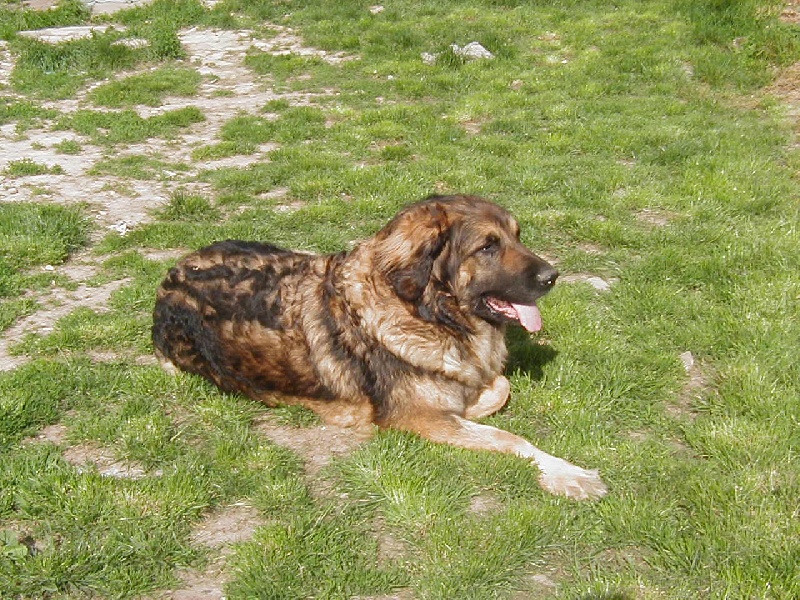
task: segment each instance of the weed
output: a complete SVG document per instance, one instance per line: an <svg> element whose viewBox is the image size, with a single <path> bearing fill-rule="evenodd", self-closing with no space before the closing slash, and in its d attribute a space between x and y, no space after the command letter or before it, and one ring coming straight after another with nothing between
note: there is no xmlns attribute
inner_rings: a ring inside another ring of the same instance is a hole
<svg viewBox="0 0 800 600"><path fill-rule="evenodd" d="M71 129L82 135L90 136L95 143L101 144L136 143L152 137L169 137L195 123L202 122L205 118L201 111L194 106L170 111L147 118L140 117L136 112L129 110L110 112L100 112L85 110L80 110L69 116L62 117L57 124L58 129Z"/></svg>
<svg viewBox="0 0 800 600"><path fill-rule="evenodd" d="M87 6L79 0L62 0L49 10L42 11L29 9L25 7L15 6L13 2L6 2L0 9L0 39L8 40L12 38L17 31L32 30L51 27L75 25L86 21L90 16L90 12Z"/></svg>
<svg viewBox="0 0 800 600"><path fill-rule="evenodd" d="M137 105L160 106L165 95L186 96L192 96L197 93L201 77L194 69L182 68L174 66L166 66L143 74L130 76L124 79L106 84L92 90L89 96L92 101L99 105L116 108Z"/></svg>
<svg viewBox="0 0 800 600"><path fill-rule="evenodd" d="M25 158L20 160L10 162L4 171L4 174L10 177L18 177L53 174L56 175L65 173L63 169L60 165L50 166L38 163L29 158Z"/></svg>
<svg viewBox="0 0 800 600"><path fill-rule="evenodd" d="M131 155L105 159L97 162L87 171L92 175L113 175L119 177L144 180L161 179L169 179L176 173L185 172L190 167L181 163L167 163L153 157L142 155Z"/></svg>
<svg viewBox="0 0 800 600"><path fill-rule="evenodd" d="M60 153L70 155L77 155L81 153L82 149L80 142L73 140L64 140L54 145L54 148Z"/></svg>
<svg viewBox="0 0 800 600"><path fill-rule="evenodd" d="M70 253L83 246L88 242L88 222L80 209L45 204L5 203L0 206L0 238L4 253L3 257L12 267L24 269L37 265L58 264L64 261Z"/></svg>
<svg viewBox="0 0 800 600"><path fill-rule="evenodd" d="M182 190L179 190L173 193L167 206L159 212L159 216L163 219L169 221L195 221L214 220L218 219L220 215L218 210L211 206L208 200L201 196L188 193Z"/></svg>

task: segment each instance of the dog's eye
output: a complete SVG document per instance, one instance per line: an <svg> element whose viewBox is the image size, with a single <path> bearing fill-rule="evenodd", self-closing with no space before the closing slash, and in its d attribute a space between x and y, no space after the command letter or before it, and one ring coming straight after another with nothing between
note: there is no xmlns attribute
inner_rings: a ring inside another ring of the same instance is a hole
<svg viewBox="0 0 800 600"><path fill-rule="evenodd" d="M488 236L484 243L478 250L479 253L488 254L492 253L498 250L499 246L499 239L495 236Z"/></svg>

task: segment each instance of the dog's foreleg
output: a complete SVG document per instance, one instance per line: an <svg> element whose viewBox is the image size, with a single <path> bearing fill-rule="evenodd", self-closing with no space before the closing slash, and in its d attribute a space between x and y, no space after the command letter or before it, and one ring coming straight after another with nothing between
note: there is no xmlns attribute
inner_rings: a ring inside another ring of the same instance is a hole
<svg viewBox="0 0 800 600"><path fill-rule="evenodd" d="M168 374L172 376L176 376L179 370L172 361L165 356L159 349L156 349L154 353L162 369Z"/></svg>
<svg viewBox="0 0 800 600"><path fill-rule="evenodd" d="M519 436L491 426L476 423L454 415L428 419L423 427L418 426L413 429L427 439L469 449L494 451L508 453L533 460L541 472L539 480L543 488L553 493L576 499L588 499L601 498L608 490L600 478L597 470L587 470L544 452Z"/></svg>
<svg viewBox="0 0 800 600"><path fill-rule="evenodd" d="M487 388L483 391L475 404L466 408L464 416L468 419L476 419L488 416L498 411L504 406L508 399L510 392L510 385L508 379L501 375L494 379L491 386Z"/></svg>

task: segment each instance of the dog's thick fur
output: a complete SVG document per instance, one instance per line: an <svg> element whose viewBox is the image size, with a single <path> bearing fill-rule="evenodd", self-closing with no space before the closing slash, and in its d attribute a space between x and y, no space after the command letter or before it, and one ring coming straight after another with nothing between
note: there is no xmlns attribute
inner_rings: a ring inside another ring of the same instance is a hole
<svg viewBox="0 0 800 600"><path fill-rule="evenodd" d="M171 270L159 289L154 314L153 339L157 356L167 370L179 369L204 376L225 391L239 392L268 404L296 402L313 410L329 423L354 427L378 426L415 432L429 439L467 448L507 452L534 460L541 471L540 483L548 490L576 498L600 497L607 491L596 471L587 471L541 451L517 435L472 421L500 410L509 396L509 383L502 373L507 354L504 337L505 323L515 320L533 332L542 325L535 301L553 287L557 271L519 242L519 225L507 211L492 203L472 196L434 196L402 210L385 228L350 251L326 256L294 252L255 242L223 241L193 253Z"/></svg>

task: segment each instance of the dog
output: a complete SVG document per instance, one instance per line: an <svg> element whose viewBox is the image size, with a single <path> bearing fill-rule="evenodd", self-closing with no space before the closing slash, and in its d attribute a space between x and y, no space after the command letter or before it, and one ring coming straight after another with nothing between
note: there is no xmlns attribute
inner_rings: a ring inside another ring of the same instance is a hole
<svg viewBox="0 0 800 600"><path fill-rule="evenodd" d="M156 355L164 369L174 373L178 369L204 377L226 392L240 393L269 405L300 404L316 412L325 422L339 426L374 429L373 425L413 432L429 440L471 449L511 453L533 461L540 470L540 484L548 491L577 499L600 498L607 491L596 470L587 470L550 455L510 432L474 421L502 409L510 394L510 384L502 374L507 355L504 335L507 324L516 323L533 333L543 326L536 302L554 286L559 272L521 243L519 224L503 207L478 197L463 195L436 195L406 207L372 237L345 252L329 255L296 252L257 242L229 240L213 244L186 257L168 273L157 293L152 334Z"/></svg>

